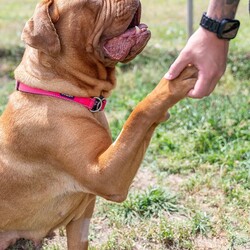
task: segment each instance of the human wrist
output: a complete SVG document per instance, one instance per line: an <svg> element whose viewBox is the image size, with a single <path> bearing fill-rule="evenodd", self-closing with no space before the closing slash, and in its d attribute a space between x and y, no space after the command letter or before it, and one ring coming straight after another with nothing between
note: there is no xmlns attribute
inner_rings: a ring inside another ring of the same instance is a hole
<svg viewBox="0 0 250 250"><path fill-rule="evenodd" d="M209 11L209 9L206 13L206 15L210 18L215 20L219 22L224 19L227 18L233 19L234 18L224 15L226 14L221 13L217 14L219 13L214 13L213 11Z"/></svg>
<svg viewBox="0 0 250 250"><path fill-rule="evenodd" d="M201 17L200 26L212 33L216 34L219 39L224 39L229 40L235 38L237 34L238 30L240 26L240 22L238 20L232 19L223 19L220 21L219 21L208 16L208 15L205 11Z"/></svg>
<svg viewBox="0 0 250 250"><path fill-rule="evenodd" d="M227 44L225 45L229 44L229 41L231 40L223 39L219 39L217 35L214 33L200 26L198 29L198 32L199 30L201 37L202 35L203 40L207 40L211 42L221 43L222 44Z"/></svg>

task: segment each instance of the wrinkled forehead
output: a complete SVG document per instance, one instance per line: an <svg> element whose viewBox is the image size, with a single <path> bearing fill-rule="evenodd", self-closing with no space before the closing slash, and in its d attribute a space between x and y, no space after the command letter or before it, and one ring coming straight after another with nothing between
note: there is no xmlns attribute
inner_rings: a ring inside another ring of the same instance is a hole
<svg viewBox="0 0 250 250"><path fill-rule="evenodd" d="M79 10L85 6L91 7L93 8L102 7L104 11L108 11L114 14L115 12L117 15L121 15L124 11L132 11L135 9L137 9L139 4L140 0L73 0L69 1L63 0L53 0L55 1L53 2L57 4L59 9L64 10L68 9L73 10L71 9L78 8L78 10ZM50 0L44 0L44 2L48 2Z"/></svg>
<svg viewBox="0 0 250 250"><path fill-rule="evenodd" d="M121 33L121 31L123 32L127 28L135 14L140 4L140 0L102 0L104 1L106 5L102 11L102 15L104 12L106 15L106 24L108 24L108 26L106 26L105 33L108 37L110 34L110 36Z"/></svg>
<svg viewBox="0 0 250 250"><path fill-rule="evenodd" d="M102 26L103 31L107 31L107 35L113 35L120 32L122 27L124 27L129 24L140 3L140 0L74 0L70 1L62 0L54 0L54 2L57 6L60 16L67 16L66 20L70 21L74 23L80 23L83 19L85 23L88 22L90 26Z"/></svg>

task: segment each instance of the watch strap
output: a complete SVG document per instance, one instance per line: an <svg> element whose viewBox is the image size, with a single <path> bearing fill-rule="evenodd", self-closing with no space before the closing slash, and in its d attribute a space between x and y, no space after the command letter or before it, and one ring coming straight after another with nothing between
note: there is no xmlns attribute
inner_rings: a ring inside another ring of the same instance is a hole
<svg viewBox="0 0 250 250"><path fill-rule="evenodd" d="M206 15L206 11L205 13L203 13L200 23L201 26L206 29L214 33L217 33L218 30L220 25L220 22L211 18L210 18Z"/></svg>

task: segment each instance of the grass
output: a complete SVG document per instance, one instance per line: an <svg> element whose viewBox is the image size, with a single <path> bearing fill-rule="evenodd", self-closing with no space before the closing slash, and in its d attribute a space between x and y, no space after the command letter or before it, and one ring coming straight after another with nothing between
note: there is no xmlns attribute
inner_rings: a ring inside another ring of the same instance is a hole
<svg viewBox="0 0 250 250"><path fill-rule="evenodd" d="M250 167L249 100L250 59L249 48L249 17L247 13L247 2L241 2L238 14L242 24L238 37L232 41L227 70L213 94L209 97L202 100L185 99L172 108L170 120L157 128L141 168L132 186L127 200L120 205L98 199L90 231L90 250L127 249L212 249L239 250L250 249L250 213ZM118 85L107 105L107 112L114 140L119 133L126 118L137 103L152 90L176 57L186 41L185 7L186 1L180 0L170 4L163 0L156 1L142 0L144 7L143 21L147 23L152 31L152 38L145 51L132 62L125 65L119 64L117 68ZM14 89L13 70L18 63L23 46L19 37L23 24L31 14L36 2L32 0L22 2L1 0L2 6L0 13L0 51L0 114L4 110L9 94ZM65 230L61 229L56 238L45 240L43 248L47 250L66 249ZM195 2L195 22L197 25L202 9L206 9L207 4L200 0ZM24 249L32 249L28 242Z"/></svg>
<svg viewBox="0 0 250 250"><path fill-rule="evenodd" d="M122 205L117 204L107 203L106 206L103 206L102 214L106 214L110 221L116 222L117 218L121 220L122 223L129 224L133 223L138 220L151 218L154 217L158 217L162 211L173 213L179 210L176 197L168 192L160 188L150 188L143 192L135 193L131 193L126 201L121 204Z"/></svg>

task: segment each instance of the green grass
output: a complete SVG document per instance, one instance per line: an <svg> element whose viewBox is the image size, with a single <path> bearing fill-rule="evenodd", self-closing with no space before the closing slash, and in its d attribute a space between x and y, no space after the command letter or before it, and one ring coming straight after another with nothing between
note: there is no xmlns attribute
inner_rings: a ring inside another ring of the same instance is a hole
<svg viewBox="0 0 250 250"><path fill-rule="evenodd" d="M14 48L18 45L19 46L23 46L23 44L20 39L21 33L21 32L26 21L30 18L32 14L36 4L39 1L29 0L18 1L14 0L0 0L1 5L0 12L0 48L7 48L9 49Z"/></svg>
<svg viewBox="0 0 250 250"><path fill-rule="evenodd" d="M103 209L102 213L106 214L110 221L116 222L119 218L122 223L129 224L134 224L136 220L146 219L154 217L154 218L159 217L162 211L173 213L179 211L179 207L177 203L177 198L166 190L159 188L151 188L141 193L131 193L126 201L121 204L122 205L109 203L102 207Z"/></svg>
<svg viewBox="0 0 250 250"><path fill-rule="evenodd" d="M227 70L213 94L209 97L202 100L185 99L172 108L170 120L157 128L135 182L132 186L127 200L121 204L114 204L98 198L90 232L90 250L127 249L150 249L154 250L169 249L212 249L239 250L250 249L250 213L250 135L249 131L250 123L249 101L250 57L249 42L250 38L249 27L249 16L247 12L247 1L241 1L237 16L241 21L241 29L236 39L232 41ZM144 6L143 21L148 24L152 32L152 38L144 52L128 65L119 64L117 68L118 85L107 105L107 112L114 140L119 133L125 120L138 102L154 88L178 54L179 50L185 45L186 39L185 29L186 1L182 0L169 3L163 0L156 1L142 0ZM23 46L20 40L21 29L28 17L30 17L36 1L1 0L0 21L0 79L0 114L4 110L9 94L14 89L13 70L19 61ZM65 232L62 228L56 240L45 240L43 250L65 249ZM206 9L206 1L195 1L195 26L196 28L202 11ZM32 249L28 244L26 242L26 249Z"/></svg>

